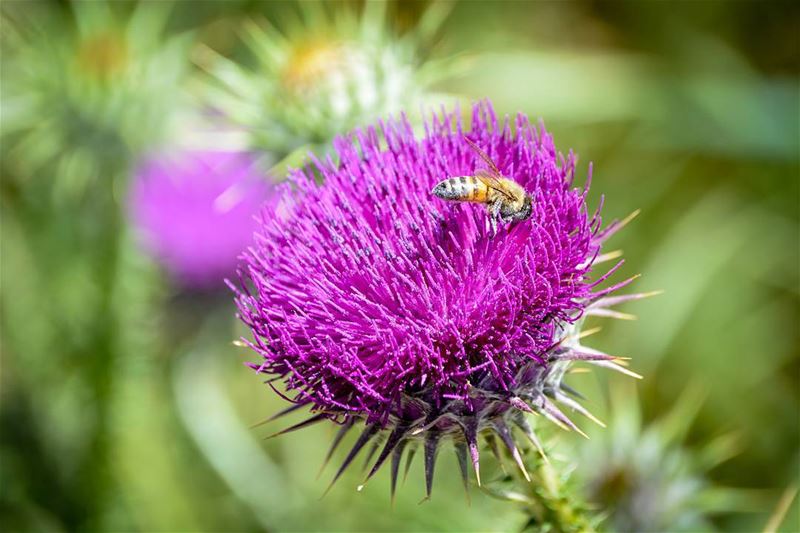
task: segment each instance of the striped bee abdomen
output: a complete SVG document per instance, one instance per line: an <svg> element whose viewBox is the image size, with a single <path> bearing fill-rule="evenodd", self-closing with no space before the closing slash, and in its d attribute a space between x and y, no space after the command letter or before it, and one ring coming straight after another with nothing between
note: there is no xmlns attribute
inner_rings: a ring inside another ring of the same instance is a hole
<svg viewBox="0 0 800 533"><path fill-rule="evenodd" d="M482 182L474 176L459 176L445 179L437 184L431 192L439 198L446 200L478 202L485 203L488 195L488 187Z"/></svg>

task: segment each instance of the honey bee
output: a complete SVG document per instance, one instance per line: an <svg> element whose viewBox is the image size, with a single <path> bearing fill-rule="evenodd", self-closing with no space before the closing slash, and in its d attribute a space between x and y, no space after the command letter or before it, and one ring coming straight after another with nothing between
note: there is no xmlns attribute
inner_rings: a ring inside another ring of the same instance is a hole
<svg viewBox="0 0 800 533"><path fill-rule="evenodd" d="M523 187L511 179L504 177L490 157L472 141L465 137L466 141L489 168L476 170L473 175L450 177L438 183L432 190L432 194L439 198L449 201L471 202L485 204L490 217L492 227L496 228L497 219L505 223L527 220L532 215L532 198Z"/></svg>

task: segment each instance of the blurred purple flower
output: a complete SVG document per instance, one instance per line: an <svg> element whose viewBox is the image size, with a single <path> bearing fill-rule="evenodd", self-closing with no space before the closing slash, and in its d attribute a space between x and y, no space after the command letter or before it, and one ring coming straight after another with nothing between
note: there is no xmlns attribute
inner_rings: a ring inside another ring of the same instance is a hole
<svg viewBox="0 0 800 533"><path fill-rule="evenodd" d="M178 151L152 157L146 160L136 172L130 198L130 210L134 226L141 234L145 246L182 284L194 288L211 288L222 285L224 278L235 273L237 257L252 241L253 232L256 226L255 216L264 201L270 198L272 189L256 166L254 158L244 152L214 151Z"/></svg>
<svg viewBox="0 0 800 533"><path fill-rule="evenodd" d="M419 141L406 121L389 122L335 142L340 163L315 161L325 183L319 186L312 170L293 172L283 195L284 215L264 217L242 267L237 300L241 317L254 334L248 343L264 360L252 365L258 372L283 378L295 404L286 412L308 405L316 414L289 431L328 418L343 424L342 434L362 419L367 426L336 475L337 479L361 448L382 432L388 434L370 477L392 453L392 488L405 444L424 439L427 489L430 493L436 449L441 437L453 436L465 480L467 452L478 475L478 436L484 428L497 434L525 471L507 423L517 424L534 442L538 442L523 414L535 410L563 427L579 430L557 407L555 401L592 417L566 393L562 378L569 364L579 359L625 372L613 357L581 347L576 327L589 309L614 314L604 307L635 296L604 302L601 297L631 280L598 291L595 287L614 271L593 280L589 278L602 241L623 225L616 222L601 232L599 213L589 214L586 203L587 188L572 188L576 158L559 155L545 129L532 127L525 116L499 124L489 103L474 107L471 132L465 132L457 113L434 118ZM532 218L493 231L482 206L446 203L431 195L432 186L446 177L469 175L484 166L464 136L486 151L504 174L521 184L534 197Z"/></svg>

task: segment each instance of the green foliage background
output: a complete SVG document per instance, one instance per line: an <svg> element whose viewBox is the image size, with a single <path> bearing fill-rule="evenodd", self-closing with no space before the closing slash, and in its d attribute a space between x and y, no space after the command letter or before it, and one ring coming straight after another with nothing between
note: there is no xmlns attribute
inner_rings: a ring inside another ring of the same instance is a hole
<svg viewBox="0 0 800 533"><path fill-rule="evenodd" d="M799 207L800 199L798 76L800 9L791 2L580 2L457 2L438 30L435 46L424 51L433 59L456 58L466 65L434 88L467 101L488 96L502 113L521 111L543 119L561 149L579 152L582 172L594 162L593 203L604 193L607 219L642 208L641 216L613 241L629 258L622 274L644 273L639 290L665 289L660 297L628 305L641 319L604 325L594 345L608 352L632 357L632 367L645 376L636 389L599 373L575 377L602 418L612 420L616 411L605 408L609 389L627 391L617 401L637 406L643 425L664 418L689 391L696 418L682 425L679 446L713 455L704 466L693 465L711 487L725 487L697 505L709 528L734 531L762 530L785 488L798 484L800 429ZM432 501L422 504L422 471L417 463L391 508L385 471L356 493L362 475L355 468L322 500L330 471L316 478L334 428L316 427L269 441L260 440L279 427L248 427L281 408L283 402L241 364L252 356L230 342L241 334L228 292L198 294L180 289L137 249L123 215L125 183L139 152L179 132L143 113L120 113L119 138L89 130L67 112L17 99L17 87L37 87L49 102L72 88L24 81L8 61L22 55L29 76L48 80L52 63L3 39L2 167L2 404L0 408L0 522L7 531L237 531L517 531L527 522L522 509L473 490L467 507L454 458L441 461ZM277 25L298 7L291 2L186 2L159 3L165 14L138 27L145 34L161 19L163 31L156 50L162 64L147 80L187 79L190 87L202 74L190 57L203 45L238 61L248 61L238 33L247 20L265 17ZM69 50L67 37L76 20L72 3L7 1L2 5L4 30L21 28L28 40L52 39L52 53ZM576 470L574 491L603 464L575 435L552 435L553 445ZM389 25L400 34L415 26L427 3L390 3ZM136 83L120 92L123 107L148 97L181 109L167 82L147 97ZM67 159L75 140L97 137L96 149ZM780 530L800 531L796 501ZM35 32L29 21L56 21L48 34ZM603 440L603 428L583 426L594 441ZM130 13L135 4L113 3L112 11ZM88 116L103 103L87 94ZM360 4L328 4L331 10L360 9ZM708 446L731 434L736 446ZM72 128L59 135L53 116Z"/></svg>

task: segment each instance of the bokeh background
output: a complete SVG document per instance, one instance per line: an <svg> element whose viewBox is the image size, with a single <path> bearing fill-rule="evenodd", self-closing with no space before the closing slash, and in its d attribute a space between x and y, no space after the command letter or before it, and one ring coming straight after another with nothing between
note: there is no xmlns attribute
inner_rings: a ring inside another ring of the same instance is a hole
<svg viewBox="0 0 800 533"><path fill-rule="evenodd" d="M518 531L526 521L522 510L472 487L468 506L453 459L440 461L432 500L423 504L422 464L415 464L391 507L386 471L357 493L363 474L355 467L322 499L333 469L317 477L335 428L318 426L270 440L261 439L299 418L251 428L286 404L243 364L254 357L231 342L243 335L224 276L231 276L236 252L249 237L251 216L290 166L302 165L309 150L323 156L332 136L390 113L490 98L501 113L523 112L543 120L561 149L580 153L580 174L594 163L593 203L604 193L607 219L641 209L641 215L610 243L628 257L623 274L643 273L636 289L666 291L661 296L626 306L640 320L603 322L594 345L610 353L629 356L641 382L595 372L574 377L609 428L583 426L591 440L552 431L547 437L573 494L607 513L606 530L709 531L800 530L797 501L781 512L798 483L800 464L799 190L798 79L800 8L793 2L391 2L387 4L262 2L11 2L2 3L2 146L2 404L0 408L0 521L5 531Z"/></svg>

